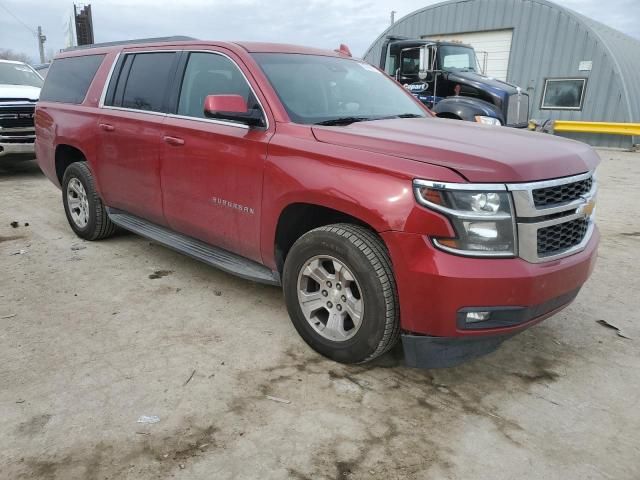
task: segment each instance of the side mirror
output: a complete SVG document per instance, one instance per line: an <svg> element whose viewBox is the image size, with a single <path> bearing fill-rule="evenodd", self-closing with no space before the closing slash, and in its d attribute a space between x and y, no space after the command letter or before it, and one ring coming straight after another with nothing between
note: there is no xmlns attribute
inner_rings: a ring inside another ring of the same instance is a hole
<svg viewBox="0 0 640 480"><path fill-rule="evenodd" d="M204 115L208 118L241 122L250 126L261 126L264 124L262 112L258 109L253 109L249 110L245 99L239 95L209 95L205 97L204 106Z"/></svg>
<svg viewBox="0 0 640 480"><path fill-rule="evenodd" d="M419 75L421 78L424 74L425 79L426 78L426 74L429 66L428 65L428 58L427 47L422 47L419 51Z"/></svg>

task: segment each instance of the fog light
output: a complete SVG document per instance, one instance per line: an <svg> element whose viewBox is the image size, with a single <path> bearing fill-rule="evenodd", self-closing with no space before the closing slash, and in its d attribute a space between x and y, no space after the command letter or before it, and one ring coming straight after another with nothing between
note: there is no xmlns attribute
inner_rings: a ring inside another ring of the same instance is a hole
<svg viewBox="0 0 640 480"><path fill-rule="evenodd" d="M491 314L487 311L479 311L477 312L470 312L466 313L465 321L468 323L475 323L489 320Z"/></svg>

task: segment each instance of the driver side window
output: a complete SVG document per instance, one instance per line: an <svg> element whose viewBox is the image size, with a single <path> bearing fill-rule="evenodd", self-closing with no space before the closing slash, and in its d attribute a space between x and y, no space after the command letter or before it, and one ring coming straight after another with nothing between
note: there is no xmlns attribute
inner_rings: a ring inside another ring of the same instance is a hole
<svg viewBox="0 0 640 480"><path fill-rule="evenodd" d="M419 71L420 55L420 50L416 48L401 52L401 65L400 67L402 75L411 76L418 75Z"/></svg>
<svg viewBox="0 0 640 480"><path fill-rule="evenodd" d="M192 52L189 57L182 82L177 113L180 115L199 118L206 118L204 112L204 102L207 95L216 95L232 94L242 96L250 109L257 106L257 102L245 78L237 66L227 57L214 53Z"/></svg>

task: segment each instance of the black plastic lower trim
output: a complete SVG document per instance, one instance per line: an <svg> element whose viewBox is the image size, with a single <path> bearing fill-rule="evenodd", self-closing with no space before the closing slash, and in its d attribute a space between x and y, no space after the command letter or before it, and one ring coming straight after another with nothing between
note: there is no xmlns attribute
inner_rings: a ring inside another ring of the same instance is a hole
<svg viewBox="0 0 640 480"><path fill-rule="evenodd" d="M446 368L455 366L475 358L485 355L494 351L500 346L502 342L515 334L488 336L460 337L435 337L406 334L402 334L401 337L403 346L406 366L414 368Z"/></svg>

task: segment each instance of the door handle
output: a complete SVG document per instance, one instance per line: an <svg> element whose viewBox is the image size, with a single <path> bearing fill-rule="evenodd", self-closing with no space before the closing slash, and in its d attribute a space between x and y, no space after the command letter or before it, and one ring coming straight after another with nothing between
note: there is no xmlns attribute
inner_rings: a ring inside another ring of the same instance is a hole
<svg viewBox="0 0 640 480"><path fill-rule="evenodd" d="M175 146L183 146L185 143L184 139L176 137L168 136L164 136L164 140L167 144Z"/></svg>
<svg viewBox="0 0 640 480"><path fill-rule="evenodd" d="M113 125L102 123L100 123L99 126L102 130L106 131L111 132L115 130L115 128Z"/></svg>

